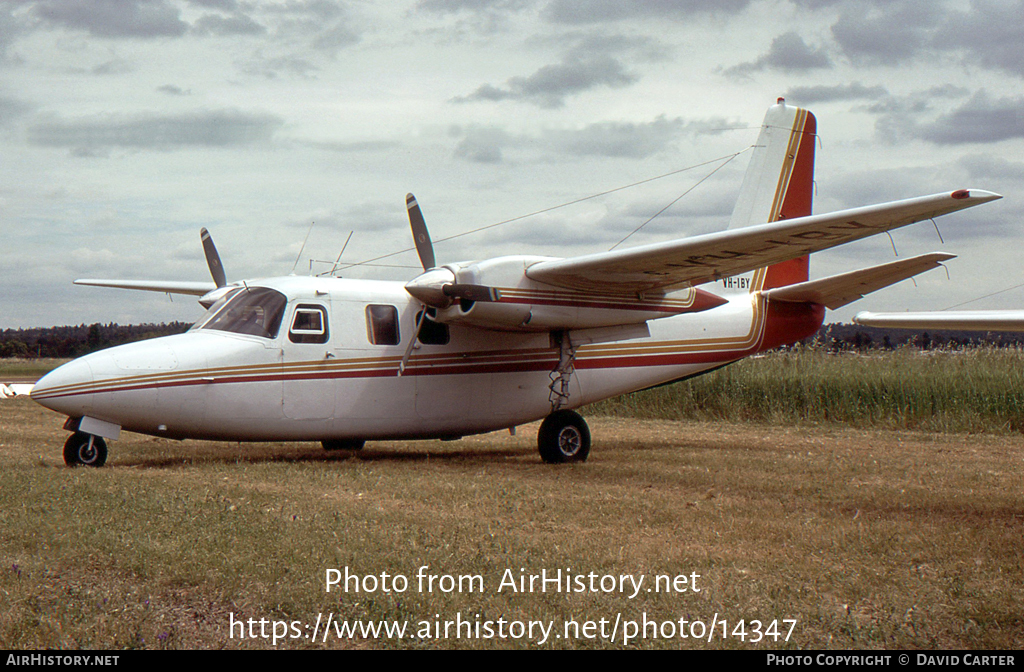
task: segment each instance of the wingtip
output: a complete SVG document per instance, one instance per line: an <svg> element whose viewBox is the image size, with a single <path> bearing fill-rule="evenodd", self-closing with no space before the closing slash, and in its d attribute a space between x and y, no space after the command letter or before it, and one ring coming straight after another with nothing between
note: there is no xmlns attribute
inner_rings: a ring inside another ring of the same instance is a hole
<svg viewBox="0 0 1024 672"><path fill-rule="evenodd" d="M852 321L856 324L864 324L863 320L869 320L873 313L866 311L860 311L853 316Z"/></svg>
<svg viewBox="0 0 1024 672"><path fill-rule="evenodd" d="M951 193L950 196L954 199L961 200L968 199L975 202L986 202L1001 199L1002 195L990 191L978 189L961 189Z"/></svg>

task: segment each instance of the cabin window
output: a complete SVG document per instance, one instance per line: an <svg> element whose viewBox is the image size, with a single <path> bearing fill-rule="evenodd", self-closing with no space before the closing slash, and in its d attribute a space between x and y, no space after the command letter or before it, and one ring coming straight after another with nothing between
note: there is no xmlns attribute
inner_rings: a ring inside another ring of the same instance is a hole
<svg viewBox="0 0 1024 672"><path fill-rule="evenodd" d="M307 343L322 344L327 342L329 338L327 310L321 305L303 305L296 306L288 336L293 343Z"/></svg>
<svg viewBox="0 0 1024 672"><path fill-rule="evenodd" d="M367 305L366 310L368 337L371 344L378 345L398 345L400 341L400 335L398 321L398 312L396 306L386 305Z"/></svg>
<svg viewBox="0 0 1024 672"><path fill-rule="evenodd" d="M424 320L420 327L417 340L421 343L427 345L448 345L450 338L449 325L433 321L431 313L436 312L432 309L429 311L420 311L416 317L417 322Z"/></svg>
<svg viewBox="0 0 1024 672"><path fill-rule="evenodd" d="M272 339L276 337L282 320L287 301L284 295L274 289L259 287L248 287L237 292L222 308L199 328L210 329L257 336Z"/></svg>

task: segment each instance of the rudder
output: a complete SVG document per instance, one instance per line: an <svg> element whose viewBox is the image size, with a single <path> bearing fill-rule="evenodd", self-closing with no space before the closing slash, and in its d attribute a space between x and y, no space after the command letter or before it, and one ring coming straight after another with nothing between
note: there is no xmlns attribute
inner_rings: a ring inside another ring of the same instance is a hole
<svg viewBox="0 0 1024 672"><path fill-rule="evenodd" d="M739 228L810 215L812 210L816 129L816 120L813 114L805 109L787 106L781 97L767 112L730 221L729 229ZM809 257L803 257L770 266L755 273L751 291L764 290L809 280Z"/></svg>

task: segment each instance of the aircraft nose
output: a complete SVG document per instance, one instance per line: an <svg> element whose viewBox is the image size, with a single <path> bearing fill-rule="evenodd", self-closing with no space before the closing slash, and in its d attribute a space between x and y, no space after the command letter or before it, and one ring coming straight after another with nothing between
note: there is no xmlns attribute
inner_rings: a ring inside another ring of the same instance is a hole
<svg viewBox="0 0 1024 672"><path fill-rule="evenodd" d="M37 382L31 390L30 397L44 407L72 416L83 416L90 410L92 397L91 386L94 380L94 375L87 358L80 358L61 366L47 374Z"/></svg>

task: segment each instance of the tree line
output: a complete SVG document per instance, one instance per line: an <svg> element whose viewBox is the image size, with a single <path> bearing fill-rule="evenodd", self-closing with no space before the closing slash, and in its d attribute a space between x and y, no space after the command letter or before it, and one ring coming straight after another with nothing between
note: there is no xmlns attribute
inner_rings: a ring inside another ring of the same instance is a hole
<svg viewBox="0 0 1024 672"><path fill-rule="evenodd" d="M966 348L978 346L1013 347L1024 347L1024 333L1012 332L986 332L959 330L944 330L922 331L868 327L852 324L835 323L823 325L816 334L802 343L806 346L834 351L889 349L908 347L924 350L944 348Z"/></svg>
<svg viewBox="0 0 1024 672"><path fill-rule="evenodd" d="M125 326L112 323L42 328L18 329L6 329L0 332L0 358L72 358L121 344L184 332L192 325L183 321L170 323L130 325Z"/></svg>

